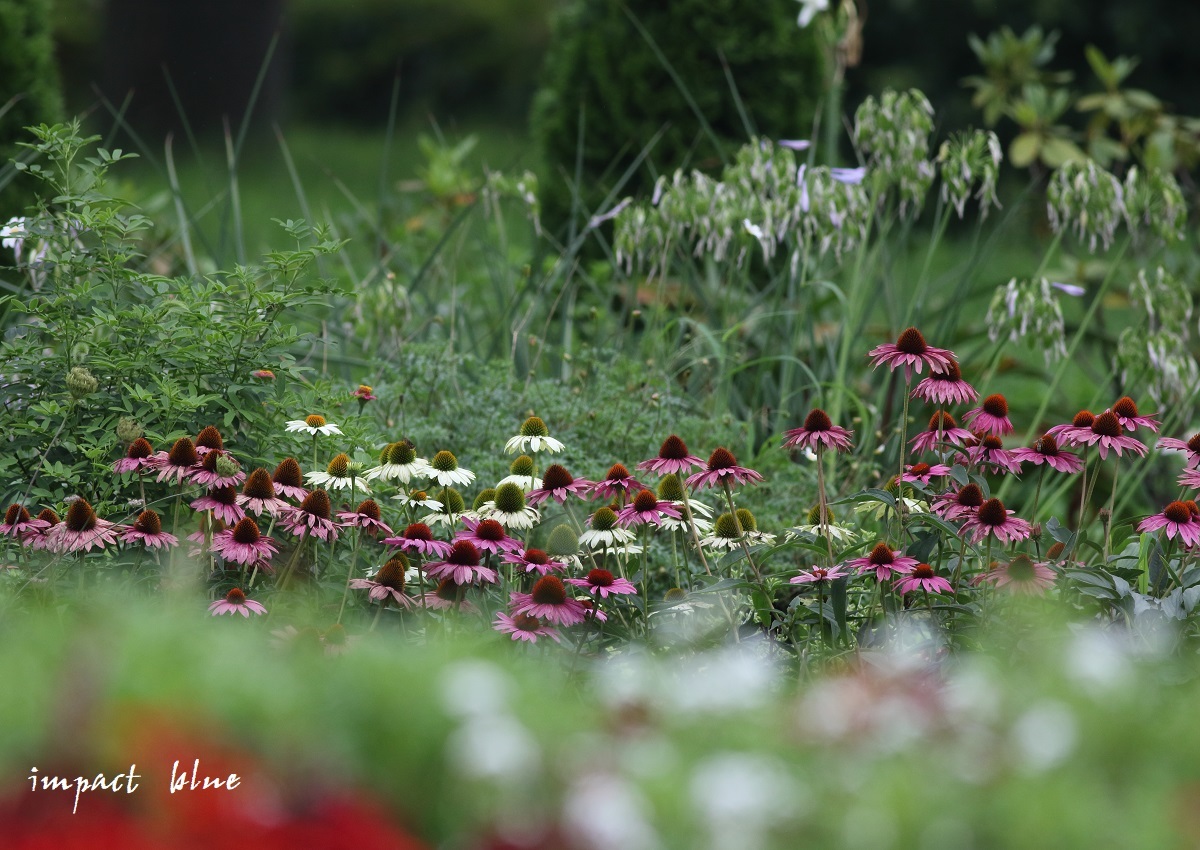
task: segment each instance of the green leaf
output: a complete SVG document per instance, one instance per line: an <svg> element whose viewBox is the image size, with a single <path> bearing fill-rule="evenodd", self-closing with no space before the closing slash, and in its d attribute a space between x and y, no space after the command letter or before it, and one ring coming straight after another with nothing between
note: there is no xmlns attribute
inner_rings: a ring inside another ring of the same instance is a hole
<svg viewBox="0 0 1200 850"><path fill-rule="evenodd" d="M1052 168L1058 168L1068 162L1081 162L1087 160L1087 155L1074 143L1068 140L1056 137L1050 137L1043 142L1041 153L1043 161Z"/></svg>
<svg viewBox="0 0 1200 850"><path fill-rule="evenodd" d="M1028 167L1038 158L1038 154L1041 147L1041 138L1037 134L1030 132L1021 133L1012 143L1009 152L1009 159L1015 167L1021 168Z"/></svg>

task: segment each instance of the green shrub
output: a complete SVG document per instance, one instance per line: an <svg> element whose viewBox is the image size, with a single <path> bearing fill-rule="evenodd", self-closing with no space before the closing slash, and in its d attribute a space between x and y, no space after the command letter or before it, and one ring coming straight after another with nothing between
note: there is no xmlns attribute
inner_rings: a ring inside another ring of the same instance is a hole
<svg viewBox="0 0 1200 850"><path fill-rule="evenodd" d="M590 215L659 132L665 130L621 192L645 193L658 175L683 166L716 169L754 132L765 136L802 137L809 133L824 75L820 48L812 29L799 29L793 0L772 0L750 4L726 0L684 0L672 3L607 0L576 0L557 19L544 74L545 85L534 100L533 132L549 174L542 192L547 221L556 226L570 213L577 154L581 154L579 198Z"/></svg>
<svg viewBox="0 0 1200 850"><path fill-rule="evenodd" d="M19 153L17 141L26 137L24 126L60 120L62 110L62 99L51 34L51 0L0 0L0 104L0 209L4 220L21 212L33 199L30 185L23 180L13 180L18 174L8 161Z"/></svg>

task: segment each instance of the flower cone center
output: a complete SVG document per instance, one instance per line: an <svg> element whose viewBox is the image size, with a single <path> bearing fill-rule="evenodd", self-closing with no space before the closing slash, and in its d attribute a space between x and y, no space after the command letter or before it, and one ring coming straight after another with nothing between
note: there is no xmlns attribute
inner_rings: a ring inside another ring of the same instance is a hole
<svg viewBox="0 0 1200 850"><path fill-rule="evenodd" d="M1132 398L1125 396L1113 404L1112 411L1120 417L1129 418L1133 418L1138 416L1138 408Z"/></svg>
<svg viewBox="0 0 1200 850"><path fill-rule="evenodd" d="M831 419L826 412L820 409L813 409L807 416L804 421L803 426L804 430L812 432L825 432L831 430L833 426Z"/></svg>
<svg viewBox="0 0 1200 850"><path fill-rule="evenodd" d="M639 512L646 512L656 510L658 502L657 495L646 489L642 489L637 495L634 500L634 509Z"/></svg>
<svg viewBox="0 0 1200 850"><path fill-rule="evenodd" d="M531 593L532 600L539 605L563 605L566 601L566 592L562 581L557 576L544 576L535 584Z"/></svg>
<svg viewBox="0 0 1200 850"><path fill-rule="evenodd" d="M300 505L300 510L316 517L327 520L330 518L332 507L331 501L326 491L322 489L316 489L309 493Z"/></svg>
<svg viewBox="0 0 1200 850"><path fill-rule="evenodd" d="M1174 523L1185 523L1191 520L1192 514L1185 503L1178 501L1174 501L1167 506L1162 513L1164 517Z"/></svg>
<svg viewBox="0 0 1200 850"><path fill-rule="evenodd" d="M1003 395L999 394L994 394L987 397L982 404L982 409L987 413L994 417L998 418L1007 416L1009 411L1007 402Z"/></svg>
<svg viewBox="0 0 1200 850"><path fill-rule="evenodd" d="M933 569L929 564L919 563L913 570L911 574L914 578L923 579L933 578L935 574Z"/></svg>
<svg viewBox="0 0 1200 850"><path fill-rule="evenodd" d="M140 532L149 535L156 535L160 534L162 530L161 518L154 510L144 510L139 515L135 523L135 529Z"/></svg>
<svg viewBox="0 0 1200 850"><path fill-rule="evenodd" d="M223 450L224 448L222 436L215 426L209 425L203 428L198 434L195 443L196 447L203 447L214 450Z"/></svg>
<svg viewBox="0 0 1200 850"><path fill-rule="evenodd" d="M878 566L892 564L894 561L894 555L889 546L885 543L879 542L872 550L868 559L870 564Z"/></svg>
<svg viewBox="0 0 1200 850"><path fill-rule="evenodd" d="M709 458L707 466L710 471L731 468L737 465L736 457L729 451L723 447L719 447L713 451Z"/></svg>
<svg viewBox="0 0 1200 850"><path fill-rule="evenodd" d="M675 435L671 435L662 443L659 453L659 458L669 460L682 460L688 456L688 451L686 445L682 439Z"/></svg>
<svg viewBox="0 0 1200 850"><path fill-rule="evenodd" d="M526 437L547 437L549 433L546 425L542 419L535 416L531 416L525 420L520 429L520 435Z"/></svg>
<svg viewBox="0 0 1200 850"><path fill-rule="evenodd" d="M302 487L303 485L301 470L297 461L293 458L289 457L282 461L277 467L272 478L274 482L287 487Z"/></svg>
<svg viewBox="0 0 1200 850"><path fill-rule="evenodd" d="M130 459L143 459L148 457L153 453L153 449L151 445L146 439L139 437L129 446L126 457Z"/></svg>
<svg viewBox="0 0 1200 850"><path fill-rule="evenodd" d="M276 494L272 481L265 468L257 468L250 474L243 485L242 494L249 498L256 499L269 499L274 498Z"/></svg>
<svg viewBox="0 0 1200 850"><path fill-rule="evenodd" d="M609 587L613 585L615 578L613 574L607 570L597 568L589 571L586 577L587 582L591 585L599 587Z"/></svg>
<svg viewBox="0 0 1200 850"><path fill-rule="evenodd" d="M237 543L245 545L251 545L257 543L261 537L260 532L256 522L252 519L248 517L244 517L235 524L232 534L232 539Z"/></svg>
<svg viewBox="0 0 1200 850"><path fill-rule="evenodd" d="M195 450L195 446L189 438L184 437L177 440L173 445L168 456L168 461L170 465L177 467L183 467L192 466L197 464L198 456Z"/></svg>
<svg viewBox="0 0 1200 850"><path fill-rule="evenodd" d="M956 501L960 506L969 507L979 507L984 503L982 491L977 484L972 483L966 485L961 489L956 497Z"/></svg>
<svg viewBox="0 0 1200 850"><path fill-rule="evenodd" d="M1109 437L1117 437L1121 435L1122 429L1118 417L1113 412L1105 412L1095 418L1091 426L1093 433Z"/></svg>
<svg viewBox="0 0 1200 850"><path fill-rule="evenodd" d="M246 602L246 597L243 591L239 588L233 588L225 595L225 601L231 604L238 605L244 605Z"/></svg>
<svg viewBox="0 0 1200 850"><path fill-rule="evenodd" d="M313 414L306 417L305 420L306 425L311 428L318 428L326 426L327 422L323 416Z"/></svg>
<svg viewBox="0 0 1200 850"><path fill-rule="evenodd" d="M520 512L526 507L526 503L523 491L519 485L510 482L497 487L494 498L497 510L511 514Z"/></svg>
<svg viewBox="0 0 1200 850"><path fill-rule="evenodd" d="M85 499L81 498L72 503L67 513L65 522L69 530L75 532L89 531L95 528L97 521L97 517L91 505Z"/></svg>
<svg viewBox="0 0 1200 850"><path fill-rule="evenodd" d="M405 584L405 573L408 567L407 559L402 555L396 554L382 566L374 577L374 582L397 591L403 591Z"/></svg>
<svg viewBox="0 0 1200 850"><path fill-rule="evenodd" d="M456 458L450 451L442 450L435 455L430 464L433 468L441 472L450 472L455 471L458 467L458 463Z"/></svg>
<svg viewBox="0 0 1200 850"><path fill-rule="evenodd" d="M928 349L928 345L921 332L914 327L910 327L901 333L896 343L897 349L905 354L918 355L924 354Z"/></svg>
<svg viewBox="0 0 1200 850"><path fill-rule="evenodd" d="M478 566L480 558L479 550L469 541L461 540L454 543L451 550L446 559L448 563L458 566Z"/></svg>
<svg viewBox="0 0 1200 850"><path fill-rule="evenodd" d="M978 518L981 523L994 527L1003 525L1007 517L1007 512L1002 502L998 499L993 498L988 500L981 505L978 510Z"/></svg>
<svg viewBox="0 0 1200 850"><path fill-rule="evenodd" d="M1090 428L1094 422L1096 417L1089 411L1084 410L1079 412L1072 418L1072 426L1079 428Z"/></svg>
<svg viewBox="0 0 1200 850"><path fill-rule="evenodd" d="M543 488L547 490L556 490L568 487L574 483L574 479L564 466L553 464L546 469L543 478Z"/></svg>
<svg viewBox="0 0 1200 850"><path fill-rule="evenodd" d="M406 539L430 541L433 539L430 527L424 523L411 523L404 531L403 535Z"/></svg>
<svg viewBox="0 0 1200 850"><path fill-rule="evenodd" d="M617 519L615 514L610 507L602 507L597 510L593 516L590 525L593 530L602 531L611 530L616 524Z"/></svg>

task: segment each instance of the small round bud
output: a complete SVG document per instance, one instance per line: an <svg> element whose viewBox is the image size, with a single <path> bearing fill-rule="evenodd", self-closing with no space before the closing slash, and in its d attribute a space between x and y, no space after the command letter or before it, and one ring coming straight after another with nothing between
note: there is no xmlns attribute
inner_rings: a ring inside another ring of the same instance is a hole
<svg viewBox="0 0 1200 850"><path fill-rule="evenodd" d="M121 417L118 422L116 429L117 436L123 443L130 444L136 440L143 436L143 430L139 423L134 419L130 417Z"/></svg>
<svg viewBox="0 0 1200 850"><path fill-rule="evenodd" d="M65 380L67 389L73 399L79 400L95 392L99 385L97 380L91 372L85 367L73 367L68 373Z"/></svg>

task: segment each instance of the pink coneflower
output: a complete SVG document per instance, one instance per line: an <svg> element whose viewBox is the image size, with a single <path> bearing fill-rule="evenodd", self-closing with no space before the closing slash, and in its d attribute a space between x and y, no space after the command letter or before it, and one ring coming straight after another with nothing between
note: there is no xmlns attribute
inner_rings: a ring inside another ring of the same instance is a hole
<svg viewBox="0 0 1200 850"><path fill-rule="evenodd" d="M450 553L452 547L450 543L434 539L432 532L428 524L418 522L408 525L400 535L383 539L384 545L395 546L405 551L417 552L423 556L432 555L436 557L443 558Z"/></svg>
<svg viewBox="0 0 1200 850"><path fill-rule="evenodd" d="M921 462L905 466L905 470L901 477L903 482L917 482L927 487L933 478L947 476L950 472L950 467L943 464L936 464L932 465Z"/></svg>
<svg viewBox="0 0 1200 850"><path fill-rule="evenodd" d="M537 505L546 500L552 498L560 503L564 503L569 495L573 494L583 497L592 486L592 482L581 478L573 478L566 468L558 464L551 464L544 472L541 487L529 492L526 497L528 502L533 505Z"/></svg>
<svg viewBox="0 0 1200 850"><path fill-rule="evenodd" d="M1195 489L1200 488L1200 469L1185 469L1177 480L1177 482L1180 486Z"/></svg>
<svg viewBox="0 0 1200 850"><path fill-rule="evenodd" d="M803 571L789 580L789 584L823 584L847 575L840 565L829 568L825 568L814 566L807 571Z"/></svg>
<svg viewBox="0 0 1200 850"><path fill-rule="evenodd" d="M973 514L969 515L960 530L960 534L969 535L972 543L978 543L990 534L1003 544L1026 539L1030 536L1031 528L1028 522L1014 516L1015 511L1007 510L999 499L993 498L984 502Z"/></svg>
<svg viewBox="0 0 1200 850"><path fill-rule="evenodd" d="M542 618L553 624L567 626L583 622L585 618L585 608L579 601L567 596L563 581L555 575L545 575L538 580L529 594L513 592L510 596L513 615L526 614Z"/></svg>
<svg viewBox="0 0 1200 850"><path fill-rule="evenodd" d="M156 466L159 471L156 481L162 482L173 479L180 484L187 482L199 469L199 456L190 438L182 437L174 443L170 452L158 456Z"/></svg>
<svg viewBox="0 0 1200 850"><path fill-rule="evenodd" d="M99 518L86 499L80 498L72 502L63 521L47 530L48 548L59 553L89 551L94 547L101 549L107 545L116 543L119 530L115 524Z"/></svg>
<svg viewBox="0 0 1200 850"><path fill-rule="evenodd" d="M918 563L906 576L898 580L895 584L895 588L899 593L904 594L919 590L932 593L953 593L953 588L946 579L936 575L933 567L925 563Z"/></svg>
<svg viewBox="0 0 1200 850"><path fill-rule="evenodd" d="M271 478L274 492L279 496L299 501L303 500L308 494L308 489L303 486L303 477L299 464L295 458L289 456L278 464Z"/></svg>
<svg viewBox="0 0 1200 850"><path fill-rule="evenodd" d="M880 583L892 578L894 574L908 574L919 564L916 559L902 555L896 550L892 550L885 542L879 542L873 548L870 553L866 556L847 561L844 566L848 568L854 568L861 574L873 572Z"/></svg>
<svg viewBox="0 0 1200 850"><path fill-rule="evenodd" d="M336 540L339 535L339 529L331 519L332 507L331 501L325 490L319 488L310 492L300 505L283 513L281 523L283 527L297 537L304 538L311 536L324 541Z"/></svg>
<svg viewBox="0 0 1200 850"><path fill-rule="evenodd" d="M1124 435L1117 415L1111 411L1107 411L1095 417L1091 427L1091 434L1079 435L1080 443L1088 445L1098 445L1101 458L1105 459L1110 448L1120 457L1123 450L1128 450L1140 456L1145 456L1148 448L1134 437Z"/></svg>
<svg viewBox="0 0 1200 850"><path fill-rule="evenodd" d="M738 465L735 456L723 447L719 447L712 452L708 461L706 470L689 476L686 482L688 486L696 489L716 487L722 485L731 485L754 484L763 480L763 476L758 472Z"/></svg>
<svg viewBox="0 0 1200 850"><path fill-rule="evenodd" d="M161 518L157 512L148 509L141 512L132 526L124 529L121 535L121 540L127 543L137 542L150 549L171 547L178 544L178 539L173 535L162 530Z"/></svg>
<svg viewBox="0 0 1200 850"><path fill-rule="evenodd" d="M1181 541L1190 546L1200 545L1200 524L1186 503L1181 501L1173 501L1165 507L1161 513L1147 517L1137 527L1138 532L1150 532L1165 528L1168 539L1173 539L1177 534Z"/></svg>
<svg viewBox="0 0 1200 850"><path fill-rule="evenodd" d="M472 542L461 540L454 543L444 560L428 563L424 569L430 577L437 579L449 578L456 584L464 585L479 581L489 583L495 583L499 580L495 569L480 565L480 552Z"/></svg>
<svg viewBox="0 0 1200 850"><path fill-rule="evenodd" d="M411 607L412 599L404 593L405 585L405 574L409 565L404 555L398 553L391 558L369 579L354 579L349 582L350 589L369 589L369 600L386 602L390 600L405 608Z"/></svg>
<svg viewBox="0 0 1200 850"><path fill-rule="evenodd" d="M193 482L212 488L240 485L245 479L247 475L240 469L236 460L226 453L219 449L210 449L202 458L199 469L192 476Z"/></svg>
<svg viewBox="0 0 1200 850"><path fill-rule="evenodd" d="M201 429L196 438L194 445L197 455L202 458L211 452L223 452L224 448L223 439L218 429L215 426L209 425Z"/></svg>
<svg viewBox="0 0 1200 850"><path fill-rule="evenodd" d="M228 614L239 614L248 619L251 613L259 615L268 613L263 605L253 600L247 598L241 589L235 587L228 592L224 598L211 603L208 609L213 616Z"/></svg>
<svg viewBox="0 0 1200 850"><path fill-rule="evenodd" d="M964 423L978 433L982 433L1003 436L1013 432L1014 428L1008 416L1009 409L1005 397L1000 394L994 394L985 398L980 407L969 410L963 417Z"/></svg>
<svg viewBox="0 0 1200 850"><path fill-rule="evenodd" d="M1147 428L1153 432L1157 433L1161 423L1152 416L1140 416L1136 404L1130 396L1124 396L1115 402L1110 410L1117 415L1118 420L1125 429L1131 432L1135 431L1140 427Z"/></svg>
<svg viewBox="0 0 1200 850"><path fill-rule="evenodd" d="M133 441L127 449L125 457L115 462L112 467L115 474L122 474L130 472L138 472L144 469L152 469L156 467L156 461L152 446L146 439L139 437Z"/></svg>
<svg viewBox="0 0 1200 850"><path fill-rule="evenodd" d="M1027 595L1044 595L1045 591L1053 586L1057 576L1053 569L1044 563L1035 562L1026 555L1018 555L1008 563L996 564L993 568L977 577L973 583L992 583L998 588L1005 588L1011 592Z"/></svg>
<svg viewBox="0 0 1200 850"><path fill-rule="evenodd" d="M6 511L3 523L0 523L0 535L18 539L24 543L30 537L39 535L51 526L46 520L32 518L27 509L17 504L11 504Z"/></svg>
<svg viewBox="0 0 1200 850"><path fill-rule="evenodd" d="M704 461L700 458L690 454L684 441L676 435L670 435L662 444L657 457L642 461L636 465L638 469L652 472L660 475L673 474L685 474L694 469L704 468Z"/></svg>
<svg viewBox="0 0 1200 850"><path fill-rule="evenodd" d="M621 509L617 513L617 523L624 527L646 524L661 526L664 516L676 519L681 519L681 514L671 501L659 500L655 493L644 488L635 497L632 502Z"/></svg>
<svg viewBox="0 0 1200 850"><path fill-rule="evenodd" d="M930 420L927 430L919 434L910 441L915 452L935 451L939 442L947 443L960 447L974 438L971 432L958 426L956 420L949 414L944 411L938 411Z"/></svg>
<svg viewBox="0 0 1200 850"><path fill-rule="evenodd" d="M904 366L906 382L910 381L913 369L920 373L925 365L929 366L931 372L940 372L948 370L953 359L952 351L929 346L920 331L912 326L900 334L896 343L889 343L878 346L869 353L874 368L884 364L894 371L900 366Z"/></svg>
<svg viewBox="0 0 1200 850"><path fill-rule="evenodd" d="M252 377L264 380L274 380L276 376L272 370L266 369L257 369L250 372Z"/></svg>
<svg viewBox="0 0 1200 850"><path fill-rule="evenodd" d="M1046 433L1053 437L1063 446L1073 446L1084 445L1091 434L1091 430L1096 418L1090 411L1081 410L1073 418L1071 422L1054 426L1048 429Z"/></svg>
<svg viewBox="0 0 1200 850"><path fill-rule="evenodd" d="M539 637L547 637L557 642L561 642L561 637L556 629L542 622L538 617L527 614L518 614L511 616L503 612L498 612L493 624L494 630L505 634L509 634L514 641L523 641L535 643Z"/></svg>
<svg viewBox="0 0 1200 850"><path fill-rule="evenodd" d="M590 570L584 578L576 578L566 579L567 583L584 589L591 594L605 599L611 595L624 595L637 593L636 587L626 579L614 576L610 571L598 568Z"/></svg>
<svg viewBox="0 0 1200 850"><path fill-rule="evenodd" d="M1156 444L1157 448L1169 451L1185 452L1185 466L1189 469L1200 467L1200 432L1185 441L1173 438L1160 438Z"/></svg>
<svg viewBox="0 0 1200 850"><path fill-rule="evenodd" d="M262 535L256 522L247 516L238 522L231 528L213 534L212 550L226 560L244 565L249 565L260 560L267 561L278 551L272 539Z"/></svg>
<svg viewBox="0 0 1200 850"><path fill-rule="evenodd" d="M368 402L377 400L377 396L373 395L373 386L365 385L359 385L357 389L352 393L351 397L357 399L361 406Z"/></svg>
<svg viewBox="0 0 1200 850"><path fill-rule="evenodd" d="M589 490L589 498L599 498L611 501L619 496L630 497L643 489L643 485L631 476L624 464L616 463L607 472L604 479L593 483Z"/></svg>
<svg viewBox="0 0 1200 850"><path fill-rule="evenodd" d="M1019 474L1021 470L1019 459L1015 457L1011 451L1004 449L1002 440L997 436L990 434L984 436L980 436L978 445L968 448L968 456L972 464L991 467L999 474L1010 473Z"/></svg>
<svg viewBox="0 0 1200 850"><path fill-rule="evenodd" d="M49 508L44 508L35 519L46 524L36 529L31 529L30 534L21 540L23 544L37 550L49 549L51 545L51 534L54 528L61 523L61 519L55 511Z"/></svg>
<svg viewBox="0 0 1200 850"><path fill-rule="evenodd" d="M963 379L958 363L951 359L949 368L942 372L935 372L922 380L912 392L911 397L939 404L963 404L976 401L979 393Z"/></svg>
<svg viewBox="0 0 1200 850"><path fill-rule="evenodd" d="M523 569L526 574L536 572L540 575L545 575L551 572L565 572L568 566L566 562L556 560L550 557L548 553L538 548L527 548L523 551L503 554L502 560L507 563Z"/></svg>
<svg viewBox="0 0 1200 850"><path fill-rule="evenodd" d="M468 541L482 552L496 554L507 552L516 552L523 548L522 542L515 538L508 536L502 524L495 519L487 519L477 520L465 516L462 521L466 527L465 531L458 532L454 539L455 543L462 541Z"/></svg>
<svg viewBox="0 0 1200 850"><path fill-rule="evenodd" d="M393 533L391 528L381 520L381 509L374 500L368 499L360 503L355 511L343 511L336 513L342 527L356 527L375 538L380 534L389 535Z"/></svg>
<svg viewBox="0 0 1200 850"><path fill-rule="evenodd" d="M785 431L783 444L784 448L801 448L815 451L822 448L845 452L850 451L852 432L839 426L835 426L826 412L820 409L814 409L806 416L802 427Z"/></svg>
<svg viewBox="0 0 1200 850"><path fill-rule="evenodd" d="M1023 447L1012 450L1010 454L1020 462L1036 465L1046 464L1057 471L1068 473L1076 473L1083 469L1083 461L1077 456L1072 453L1060 450L1055 437L1047 433L1035 442L1032 448Z"/></svg>
<svg viewBox="0 0 1200 850"><path fill-rule="evenodd" d="M264 467L253 470L243 485L242 491L237 497L237 503L248 512L260 516L265 512L275 516L281 512L289 509L290 505L277 497L277 489Z"/></svg>
<svg viewBox="0 0 1200 850"><path fill-rule="evenodd" d="M466 585L460 585L449 578L440 581L435 589L427 592L422 597L422 603L423 607L435 610L444 610L456 607L464 613L474 613L477 609L473 604L461 597L466 592Z"/></svg>
<svg viewBox="0 0 1200 850"><path fill-rule="evenodd" d="M190 507L197 511L211 511L215 517L229 525L237 524L246 514L245 510L239 505L239 495L235 486L223 486L211 490L203 496L190 502Z"/></svg>
<svg viewBox="0 0 1200 850"><path fill-rule="evenodd" d="M935 496L931 503L932 511L947 520L956 520L973 514L984 504L984 496L980 486L972 482L965 485L957 491L951 491Z"/></svg>

